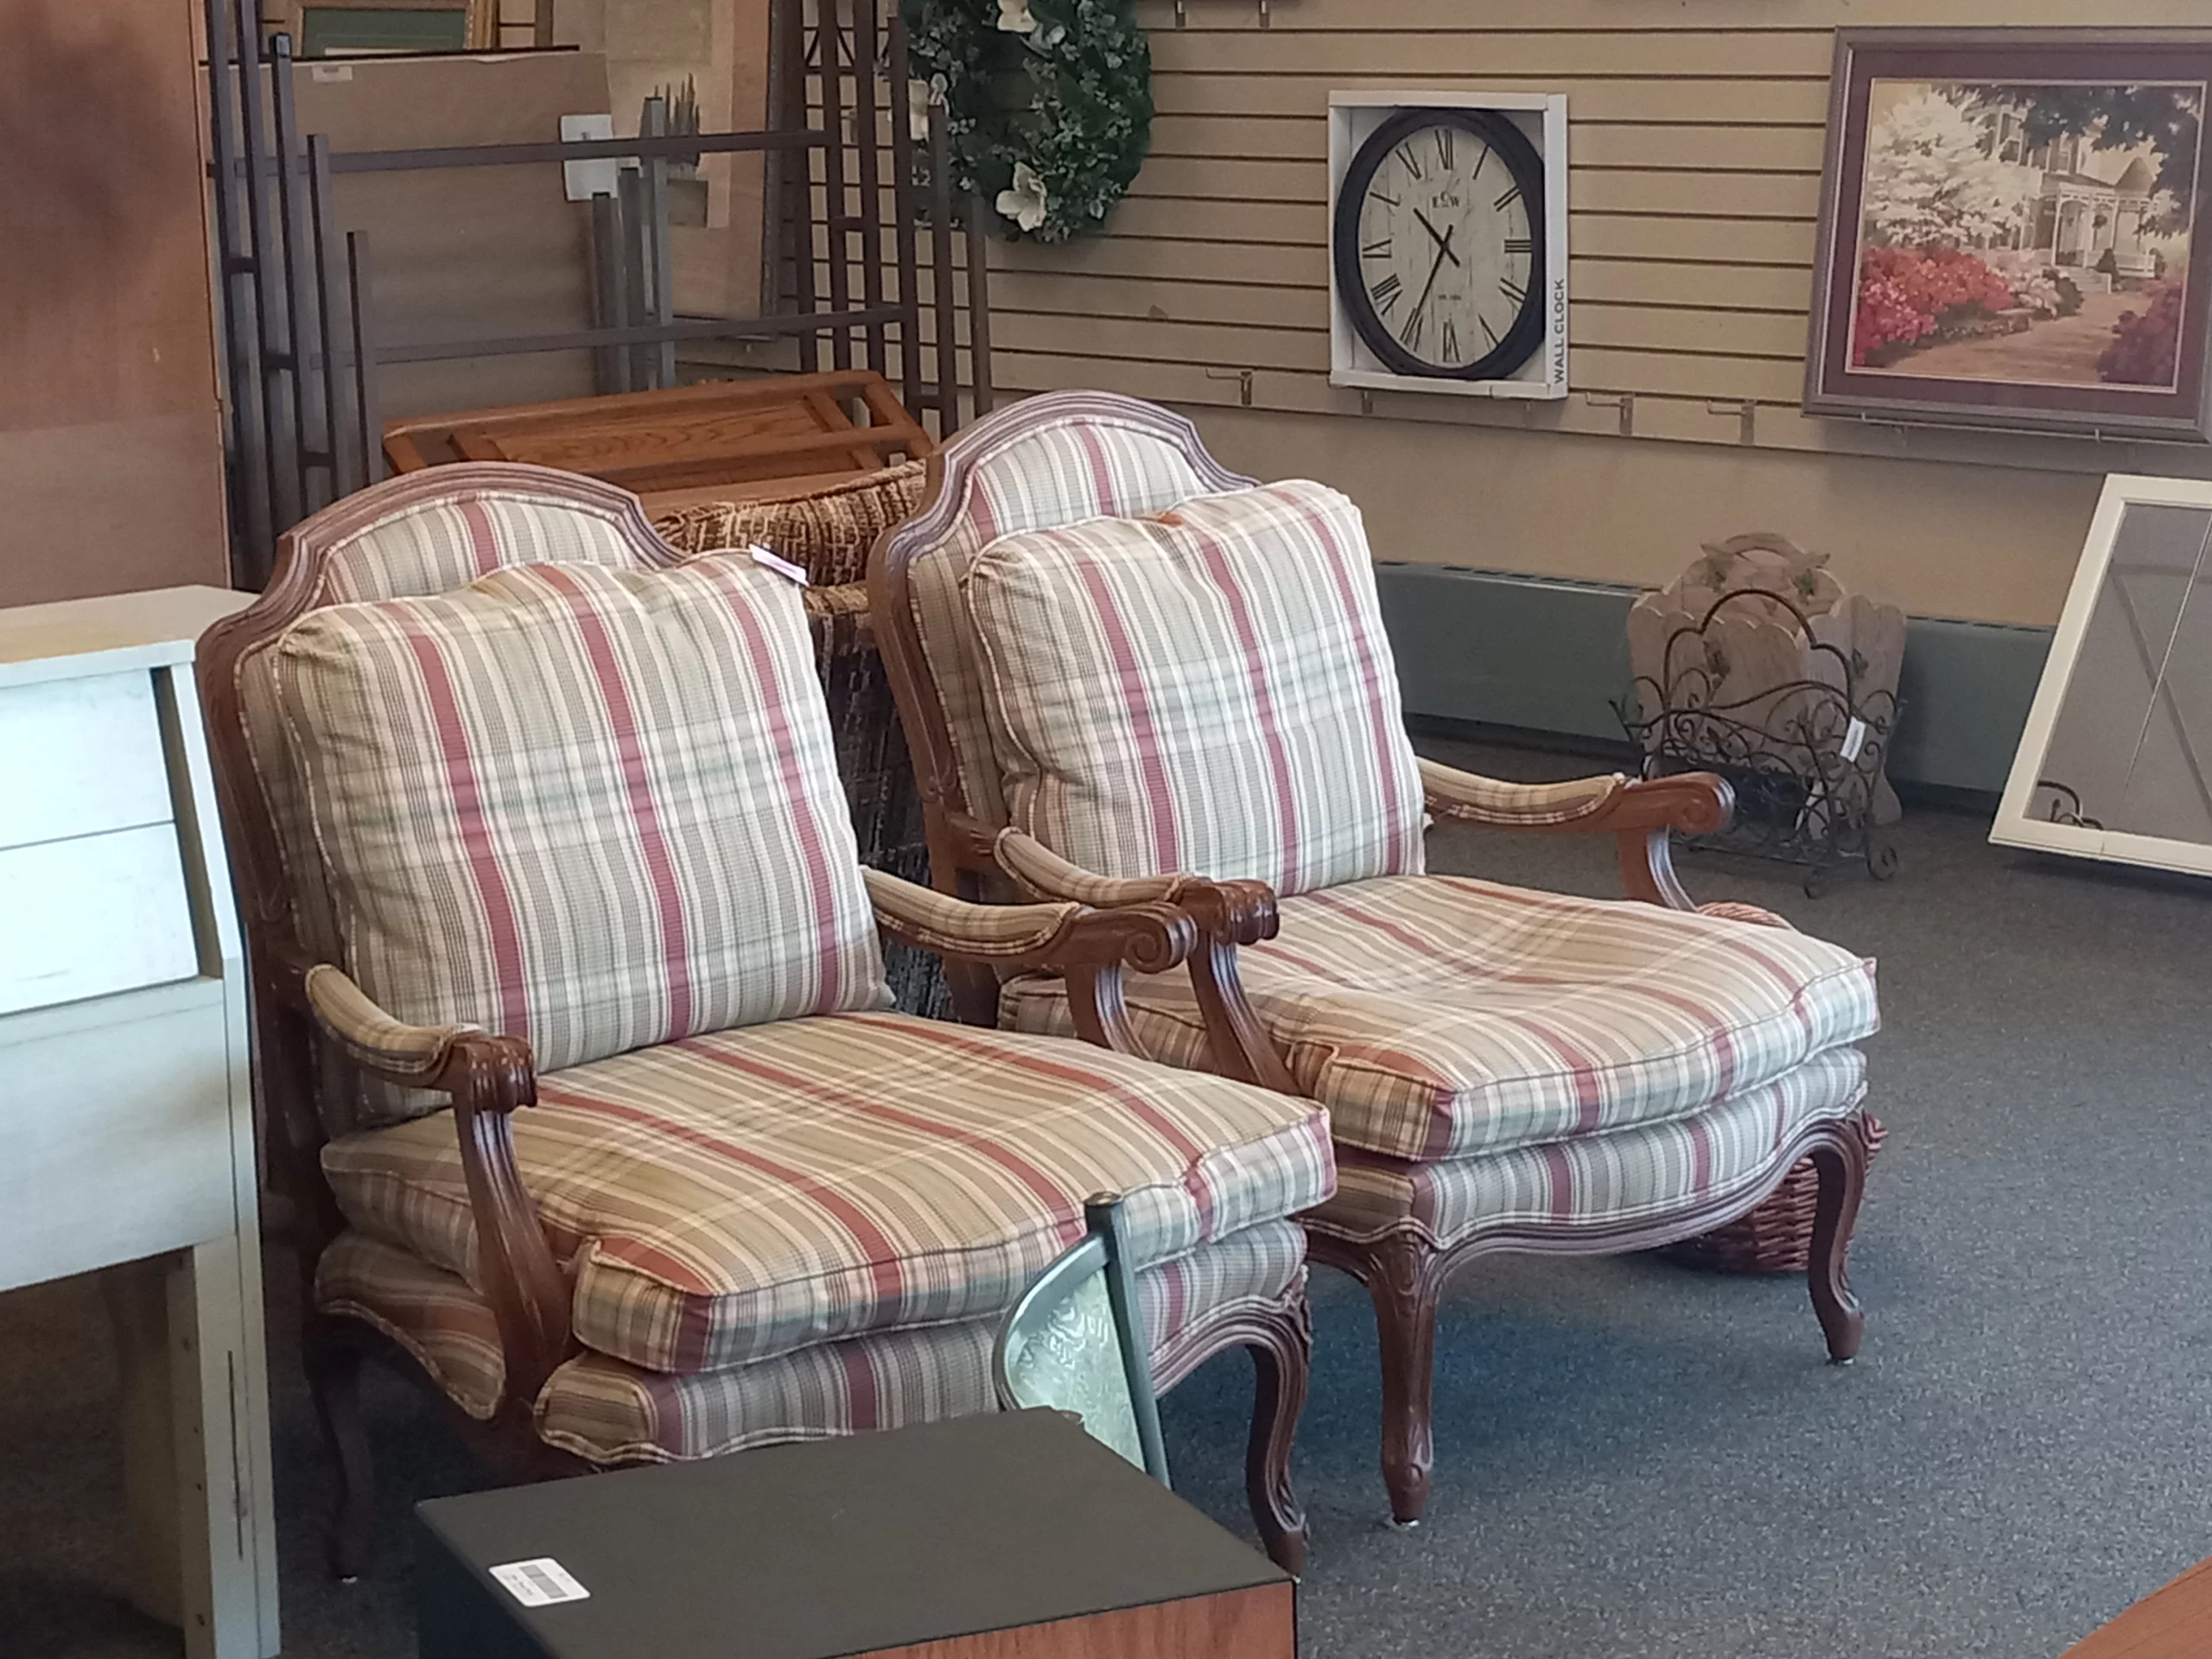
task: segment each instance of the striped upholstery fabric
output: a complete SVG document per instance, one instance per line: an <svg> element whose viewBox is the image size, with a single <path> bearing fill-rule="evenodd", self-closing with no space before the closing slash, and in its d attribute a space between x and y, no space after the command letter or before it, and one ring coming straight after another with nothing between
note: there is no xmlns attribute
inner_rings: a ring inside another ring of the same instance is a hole
<svg viewBox="0 0 2212 1659"><path fill-rule="evenodd" d="M378 1006L413 1025L467 1023L530 1039L540 1070L550 1071L698 1032L885 1003L880 958L796 587L732 555L652 572L550 564L504 569L450 595L326 607L291 626L276 648L275 687L336 912L340 963ZM377 1102L391 1116L435 1104L421 1095Z"/></svg>
<svg viewBox="0 0 2212 1659"><path fill-rule="evenodd" d="M323 563L312 603L318 605L432 595L456 589L500 569L532 563L588 564L624 570L675 562L675 550L663 548L643 560L638 544L626 534L615 508L531 492L526 485L505 484L499 486L467 488L396 512L333 548Z"/></svg>
<svg viewBox="0 0 2212 1659"><path fill-rule="evenodd" d="M988 824L1005 823L1005 809L986 708L984 671L962 592L969 564L981 550L1001 536L1102 517L1151 517L1210 488L1179 448L1108 406L1085 403L1001 444L971 476L950 531L915 556L909 568L910 594L917 627L944 711L967 807Z"/></svg>
<svg viewBox="0 0 2212 1659"><path fill-rule="evenodd" d="M461 1278L427 1264L404 1249L349 1230L333 1241L315 1262L314 1295L318 1309L367 1323L405 1347L436 1384L472 1417L486 1421L496 1413L505 1385L505 1360L495 1319L487 1302Z"/></svg>
<svg viewBox="0 0 2212 1659"><path fill-rule="evenodd" d="M600 1355L583 1355L556 1372L538 1403L539 1434L550 1444L598 1461L667 1461L995 1410L989 1363L997 1319L863 1336L734 1369L676 1376L639 1370ZM1304 1235L1294 1223L1264 1224L1138 1275L1137 1287L1146 1325L1156 1353L1186 1330L1242 1308L1276 1310L1304 1289Z"/></svg>
<svg viewBox="0 0 2212 1659"><path fill-rule="evenodd" d="M1508 887L1464 877L1390 877L1283 900L1279 938L1239 951L1242 976L1255 1008L1302 1087L1327 1106L1338 1144L1409 1160L1443 1160L1678 1117L1782 1077L1812 1058L1871 1034L1879 1026L1872 963L1794 931L1619 901L1600 901ZM1185 974L1130 979L1133 1025L1147 1053L1178 1065L1208 1064L1204 1024ZM1056 983L1024 977L1003 991L1004 1022L1023 1031L1067 1028L1065 994Z"/></svg>
<svg viewBox="0 0 2212 1659"><path fill-rule="evenodd" d="M1343 1154L1338 1197L1306 1218L1314 1230L1358 1242L1405 1230L1446 1248L1486 1231L1520 1228L1607 1230L1657 1222L1690 1210L1739 1198L1747 1206L1783 1175L1789 1141L1812 1122L1849 1117L1864 1097L1863 1060L1858 1050L1844 1047L1828 1050L1779 1078L1688 1117L1450 1161L1410 1163L1354 1151Z"/></svg>
<svg viewBox="0 0 2212 1659"><path fill-rule="evenodd" d="M1107 876L1134 877L1172 871L1266 881L1284 896L1422 868L1423 791L1403 720L1359 512L1345 497L1316 484L1296 481L1189 500L1158 519L1107 519L1000 537L975 557L966 584L971 616L989 671L989 700L1011 823L1078 866Z"/></svg>
<svg viewBox="0 0 2212 1659"><path fill-rule="evenodd" d="M680 1376L643 1371L601 1355L586 1354L557 1370L536 1408L540 1427L550 1443L598 1462L686 1459L996 1409L988 1361L999 1320L992 1319L867 1335L745 1366ZM350 1231L336 1240L317 1264L316 1303L325 1312L364 1321L400 1343L462 1408L480 1421L493 1414L504 1384L504 1362L491 1308L463 1280L390 1246ZM1198 1325L1240 1309L1277 1309L1304 1287L1305 1234L1295 1223L1267 1222L1139 1274L1139 1303L1155 1356Z"/></svg>
<svg viewBox="0 0 2212 1659"><path fill-rule="evenodd" d="M690 1039L540 1077L537 1104L513 1120L518 1165L557 1254L573 1261L575 1333L588 1347L651 1370L686 1373L740 1364L865 1332L963 1321L998 1313L1084 1228L1083 1199L1103 1190L1125 1192L1131 1249L1140 1264L1166 1260L1320 1202L1333 1179L1325 1115L1313 1103L1071 1044L882 1013L778 1022ZM356 1228L477 1283L473 1222L452 1122L438 1116L355 1135L327 1146L322 1160L342 1211Z"/></svg>
<svg viewBox="0 0 2212 1659"><path fill-rule="evenodd" d="M672 550L642 550L624 536L613 510L542 493L523 481L527 469L514 468L510 483L457 488L437 502L400 508L355 532L331 551L317 577L312 607L365 600L427 596L461 588L494 569L548 560L636 569L674 559ZM241 657L234 677L249 735L249 753L286 870L288 892L303 944L322 959L334 959L340 945L301 783L290 761L272 674L274 652L267 644Z"/></svg>

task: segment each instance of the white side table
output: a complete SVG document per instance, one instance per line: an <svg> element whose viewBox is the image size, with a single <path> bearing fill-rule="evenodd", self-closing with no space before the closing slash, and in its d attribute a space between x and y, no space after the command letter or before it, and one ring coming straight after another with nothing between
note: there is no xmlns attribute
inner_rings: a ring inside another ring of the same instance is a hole
<svg viewBox="0 0 2212 1659"><path fill-rule="evenodd" d="M276 1563L259 1254L257 1169L244 963L192 670L194 640L210 622L249 603L250 594L186 588L0 611L0 1291L104 1268L124 1363L124 1442L135 1602L181 1627L189 1659L266 1659L278 1651Z"/></svg>

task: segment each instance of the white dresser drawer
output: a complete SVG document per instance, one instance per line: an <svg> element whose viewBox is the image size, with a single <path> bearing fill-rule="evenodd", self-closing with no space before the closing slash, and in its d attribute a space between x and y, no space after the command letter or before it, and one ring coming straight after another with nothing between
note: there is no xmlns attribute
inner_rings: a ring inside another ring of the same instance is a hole
<svg viewBox="0 0 2212 1659"><path fill-rule="evenodd" d="M226 1235L235 1228L235 1160L252 1158L235 1106L222 982L203 979L156 993L120 1020L57 1021L36 1014L0 1020L0 1128L8 1153L0 1161L0 1290L189 1246Z"/></svg>
<svg viewBox="0 0 2212 1659"><path fill-rule="evenodd" d="M175 808L151 673L143 670L0 687L0 849L172 820Z"/></svg>
<svg viewBox="0 0 2212 1659"><path fill-rule="evenodd" d="M175 826L167 823L0 850L0 1014L188 978L200 972L199 952Z"/></svg>

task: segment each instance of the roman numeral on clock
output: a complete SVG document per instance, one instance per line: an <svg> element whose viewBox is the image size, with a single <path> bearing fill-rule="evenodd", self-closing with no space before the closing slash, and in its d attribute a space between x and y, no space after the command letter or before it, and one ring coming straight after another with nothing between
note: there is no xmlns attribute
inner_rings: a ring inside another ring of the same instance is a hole
<svg viewBox="0 0 2212 1659"><path fill-rule="evenodd" d="M1532 238L1508 238L1503 242L1503 250L1507 255L1532 255L1534 251L1534 242Z"/></svg>
<svg viewBox="0 0 2212 1659"><path fill-rule="evenodd" d="M1395 274L1386 276L1370 288L1370 296L1379 315L1387 315L1401 295L1402 284L1400 278Z"/></svg>
<svg viewBox="0 0 2212 1659"><path fill-rule="evenodd" d="M1518 184L1510 186L1494 202L1494 207L1500 212L1504 211L1516 202L1521 200L1521 193Z"/></svg>
<svg viewBox="0 0 2212 1659"><path fill-rule="evenodd" d="M1447 364L1456 362L1460 355L1455 325L1448 317L1444 322L1441 337L1442 360Z"/></svg>
<svg viewBox="0 0 2212 1659"><path fill-rule="evenodd" d="M1478 319L1490 346L1494 351L1500 343L1500 337L1486 319L1478 314Z"/></svg>
<svg viewBox="0 0 2212 1659"><path fill-rule="evenodd" d="M1410 144L1402 144L1395 153L1401 164L1409 177L1417 181L1423 180L1425 175L1417 159L1414 156Z"/></svg>
<svg viewBox="0 0 2212 1659"><path fill-rule="evenodd" d="M1517 309L1527 299L1527 289L1508 279L1501 279L1500 286L1501 291Z"/></svg>
<svg viewBox="0 0 2212 1659"><path fill-rule="evenodd" d="M1409 351L1418 351L1422 337L1425 313L1417 309L1410 313L1406 323L1402 327L1399 336L1402 342Z"/></svg>
<svg viewBox="0 0 2212 1659"><path fill-rule="evenodd" d="M1446 127L1439 127L1433 130L1436 146L1440 167L1448 172L1453 166L1454 137L1452 129Z"/></svg>
<svg viewBox="0 0 2212 1659"><path fill-rule="evenodd" d="M1362 257L1369 259L1389 258L1392 256L1393 243L1390 238L1385 238L1376 241L1361 245Z"/></svg>

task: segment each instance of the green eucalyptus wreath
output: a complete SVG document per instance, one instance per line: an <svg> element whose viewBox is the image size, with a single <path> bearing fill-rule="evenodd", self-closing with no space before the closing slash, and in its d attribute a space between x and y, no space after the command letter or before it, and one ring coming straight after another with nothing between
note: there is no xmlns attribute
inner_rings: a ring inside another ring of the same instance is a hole
<svg viewBox="0 0 2212 1659"><path fill-rule="evenodd" d="M956 185L995 207L1005 234L1050 242L1097 230L1135 179L1147 149L1152 111L1148 42L1135 18L1134 0L902 0L909 35L915 118L926 123L925 99L944 103Z"/></svg>

